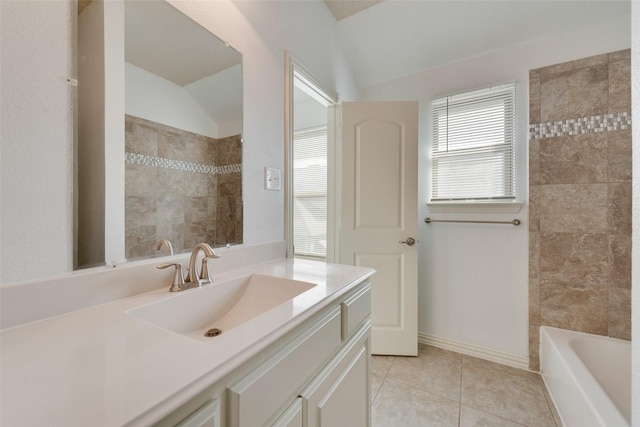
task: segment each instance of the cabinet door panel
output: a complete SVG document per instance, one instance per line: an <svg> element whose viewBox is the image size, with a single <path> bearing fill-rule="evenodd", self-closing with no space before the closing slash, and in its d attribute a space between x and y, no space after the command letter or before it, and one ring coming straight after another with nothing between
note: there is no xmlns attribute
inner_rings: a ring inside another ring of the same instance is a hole
<svg viewBox="0 0 640 427"><path fill-rule="evenodd" d="M367 426L367 411L365 410L367 403L366 394L363 389L367 383L366 379L367 373L366 364L366 350L363 346L360 352L357 356L324 396L317 406L318 410L318 426L324 427L335 426Z"/></svg>
<svg viewBox="0 0 640 427"><path fill-rule="evenodd" d="M272 425L272 427L303 427L302 409L302 398L298 397L294 402Z"/></svg>
<svg viewBox="0 0 640 427"><path fill-rule="evenodd" d="M316 379L302 392L304 417L307 422L306 427L334 427L338 426L365 427L370 425L370 391L369 374L370 368L369 323L355 335L352 341L343 352L339 353L336 357Z"/></svg>

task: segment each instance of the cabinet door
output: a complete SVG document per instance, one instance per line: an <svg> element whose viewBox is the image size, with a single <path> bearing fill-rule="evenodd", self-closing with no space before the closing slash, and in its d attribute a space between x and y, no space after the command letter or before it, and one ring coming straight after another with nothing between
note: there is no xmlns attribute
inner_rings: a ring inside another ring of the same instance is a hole
<svg viewBox="0 0 640 427"><path fill-rule="evenodd" d="M303 399L303 415L307 422L306 427L366 427L370 425L370 392L369 377L370 365L369 332L367 327L366 333L361 338L355 337L353 344L347 351L340 353L301 395Z"/></svg>
<svg viewBox="0 0 640 427"><path fill-rule="evenodd" d="M290 407L273 423L271 427L303 427L302 410L302 398L298 397Z"/></svg>
<svg viewBox="0 0 640 427"><path fill-rule="evenodd" d="M298 397L299 393L314 370L319 370L330 359L333 352L341 346L341 322L340 307L333 310L269 359L238 382L229 387L229 410L227 414L229 427L255 427L267 424L276 417L281 409Z"/></svg>

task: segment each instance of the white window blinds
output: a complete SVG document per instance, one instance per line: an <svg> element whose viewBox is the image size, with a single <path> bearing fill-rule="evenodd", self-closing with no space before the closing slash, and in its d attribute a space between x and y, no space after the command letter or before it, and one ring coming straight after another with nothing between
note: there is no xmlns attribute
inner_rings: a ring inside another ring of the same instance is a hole
<svg viewBox="0 0 640 427"><path fill-rule="evenodd" d="M327 232L327 127L312 129L294 132L293 145L294 171L293 175L294 227L294 255L302 256L326 258Z"/></svg>
<svg viewBox="0 0 640 427"><path fill-rule="evenodd" d="M451 96L444 97L432 100L431 107L432 141L432 201L515 199L515 83Z"/></svg>

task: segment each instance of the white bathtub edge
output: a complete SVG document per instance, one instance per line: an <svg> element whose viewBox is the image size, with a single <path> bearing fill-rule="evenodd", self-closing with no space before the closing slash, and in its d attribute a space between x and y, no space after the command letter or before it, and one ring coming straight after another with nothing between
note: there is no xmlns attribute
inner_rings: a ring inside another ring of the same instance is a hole
<svg viewBox="0 0 640 427"><path fill-rule="evenodd" d="M540 326L540 359L541 375L565 427L609 427L613 426L630 427L630 425L606 394L584 364L571 348L568 341L572 336L589 335L545 326ZM551 339L552 334L557 340Z"/></svg>

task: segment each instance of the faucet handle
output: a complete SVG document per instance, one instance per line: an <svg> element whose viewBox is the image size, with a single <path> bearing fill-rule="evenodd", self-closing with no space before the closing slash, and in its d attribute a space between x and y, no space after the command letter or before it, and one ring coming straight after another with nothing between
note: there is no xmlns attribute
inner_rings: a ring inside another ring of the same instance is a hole
<svg viewBox="0 0 640 427"><path fill-rule="evenodd" d="M164 269L173 266L175 267L174 275L171 287L170 288L170 292L178 292L184 289L185 284L185 280L182 271L182 263L167 263L156 266L157 269Z"/></svg>
<svg viewBox="0 0 640 427"><path fill-rule="evenodd" d="M213 259L220 258L220 255L218 255L214 252L212 250L210 255L205 256L202 260L202 266L200 276L201 281L203 284L207 283L211 283L212 281L208 267L208 263L206 262L210 259Z"/></svg>

